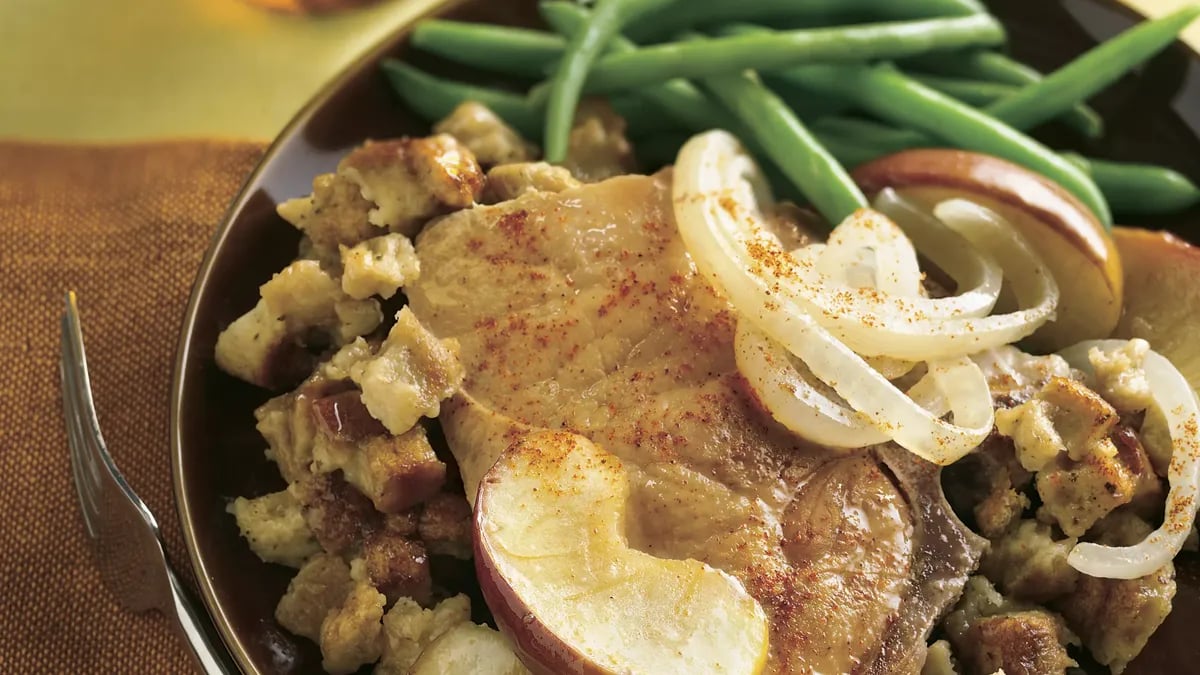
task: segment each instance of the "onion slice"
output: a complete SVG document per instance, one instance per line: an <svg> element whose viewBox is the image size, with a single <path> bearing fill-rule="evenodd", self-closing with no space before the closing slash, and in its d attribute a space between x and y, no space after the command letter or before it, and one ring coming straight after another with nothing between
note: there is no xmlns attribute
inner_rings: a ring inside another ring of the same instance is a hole
<svg viewBox="0 0 1200 675"><path fill-rule="evenodd" d="M1169 490L1167 497L1164 523L1141 542L1133 546L1115 547L1086 542L1077 544L1068 557L1068 563L1082 573L1095 577L1119 579L1134 579L1153 573L1174 558L1181 549L1194 524L1200 479L1200 417L1195 394L1184 377L1168 359L1153 351L1148 351L1143 364L1153 401L1166 419L1173 448L1168 472ZM1125 340L1098 340L1081 342L1059 353L1071 366L1090 375L1093 371L1088 354L1093 349L1108 351L1126 346Z"/></svg>
<svg viewBox="0 0 1200 675"><path fill-rule="evenodd" d="M982 371L966 357L932 360L928 365L932 384L949 404L953 423L931 413L877 372L862 357L818 323L797 288L796 279L784 273L800 265L764 228L758 197L762 192L763 176L735 138L726 132L714 131L694 137L682 149L677 160L673 192L675 214L683 242L700 272L722 291L741 317L804 362L818 379L834 390L851 407L869 420L874 427L916 455L937 464L950 464L976 447L992 429L993 417L991 397Z"/></svg>

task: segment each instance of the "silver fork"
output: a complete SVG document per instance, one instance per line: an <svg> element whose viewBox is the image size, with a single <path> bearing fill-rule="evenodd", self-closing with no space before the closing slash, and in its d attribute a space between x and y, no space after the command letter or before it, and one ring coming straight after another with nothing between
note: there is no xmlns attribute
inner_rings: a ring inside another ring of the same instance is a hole
<svg viewBox="0 0 1200 675"><path fill-rule="evenodd" d="M230 665L223 646L211 636L207 620L181 584L167 561L157 521L144 502L136 495L114 463L102 439L91 391L75 293L68 292L62 323L60 374L72 472L86 531L90 541L95 562L106 585L124 608L137 612L154 609L175 618L188 647L202 671L208 674L232 674L240 672L236 666Z"/></svg>

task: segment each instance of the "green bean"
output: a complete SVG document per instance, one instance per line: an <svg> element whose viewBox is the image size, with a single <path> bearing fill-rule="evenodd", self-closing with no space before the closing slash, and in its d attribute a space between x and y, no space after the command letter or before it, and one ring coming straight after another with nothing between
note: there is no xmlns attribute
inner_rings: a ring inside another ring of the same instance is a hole
<svg viewBox="0 0 1200 675"><path fill-rule="evenodd" d="M382 64L383 70L393 88L402 99L421 116L431 121L436 121L450 114L457 105L468 100L476 101L486 106L523 135L535 139L542 122L542 111L528 98L518 94L437 78L421 71L399 60L389 59Z"/></svg>
<svg viewBox="0 0 1200 675"><path fill-rule="evenodd" d="M1093 178L1113 211L1125 215L1159 215L1179 212L1200 204L1200 189L1185 176L1175 171L1159 166L1116 162L1088 158L1072 153L1062 153L1063 158L1078 166ZM934 147L938 144L917 132L897 129L869 121L850 118L829 117L812 124L813 132L838 160L846 166L857 166L880 157L907 149L921 147Z"/></svg>
<svg viewBox="0 0 1200 675"><path fill-rule="evenodd" d="M727 108L746 126L757 143L825 219L832 224L840 222L857 210L868 205L867 200L847 172L813 136L784 101L747 73L706 78L704 83Z"/></svg>
<svg viewBox="0 0 1200 675"><path fill-rule="evenodd" d="M1022 87L1039 83L1043 78L1041 73L1000 53L987 51L972 51L955 53L938 53L918 56L906 61L919 68L932 72ZM1061 117L1062 122L1086 138L1094 139L1102 136L1104 129L1103 120L1096 111L1084 103L1077 103Z"/></svg>
<svg viewBox="0 0 1200 675"><path fill-rule="evenodd" d="M1029 121L995 109L995 105L1000 101L1020 93L1021 87L997 82L954 78L916 73L907 73L910 77L933 89L976 107L981 108L1017 129L1023 131L1029 131L1034 125L1030 126ZM1091 138L1098 138L1103 133L1103 123L1098 114L1089 107L1081 103L1077 103L1057 117L1064 123L1073 127L1084 136Z"/></svg>
<svg viewBox="0 0 1200 675"><path fill-rule="evenodd" d="M716 128L734 130L740 128L736 120L687 80L671 80L637 90L637 94L691 131L701 131ZM539 9L542 16L553 29L563 35L571 35L586 25L589 11L576 3L563 1L541 2ZM626 38L619 35L613 37L609 45L612 54L636 51L638 47Z"/></svg>
<svg viewBox="0 0 1200 675"><path fill-rule="evenodd" d="M905 71L907 75L913 79L935 90L975 107L984 107L1006 96L1010 96L1017 91L1017 87L1010 85L993 82L947 77Z"/></svg>
<svg viewBox="0 0 1200 675"><path fill-rule="evenodd" d="M872 158L916 148L927 147L935 147L939 144L922 133L906 129L899 129L865 119L845 117L825 117L812 124L813 131L823 137L833 138L840 145L855 143L859 149L870 148L876 155Z"/></svg>
<svg viewBox="0 0 1200 675"><path fill-rule="evenodd" d="M383 63L383 69L393 88L403 100L423 118L435 122L447 116L462 102L475 101L487 106L503 120L527 138L536 138L544 119L544 101L533 95L523 95L435 77L398 60L390 59ZM674 128L674 122L656 106L641 96L630 94L612 96L610 103L616 112L627 121L627 133L645 135Z"/></svg>
<svg viewBox="0 0 1200 675"><path fill-rule="evenodd" d="M916 82L889 66L810 66L791 70L781 74L797 84L819 92L832 92L852 98L863 109L889 122L914 129L956 146L1001 157L1036 171L1057 182L1081 199L1106 226L1111 224L1111 214L1099 189L1085 173L1038 142L992 117Z"/></svg>
<svg viewBox="0 0 1200 675"><path fill-rule="evenodd" d="M845 22L863 17L886 20L899 20L933 18L947 16L964 16L983 11L977 0L906 0L900 1L858 0L689 0L685 12L682 6L669 6L650 15L629 30L630 37L641 42L657 36L669 36L694 27L737 21L772 22L794 20L838 21Z"/></svg>
<svg viewBox="0 0 1200 675"><path fill-rule="evenodd" d="M577 32L567 42L566 50L553 75L547 107L544 137L546 160L557 164L565 159L570 131L584 82L593 63L613 37L626 22L646 12L665 6L674 0L597 0L595 8L585 29Z"/></svg>
<svg viewBox="0 0 1200 675"><path fill-rule="evenodd" d="M1175 171L1163 167L1141 164L1113 162L1108 160L1090 159L1071 153L1067 153L1063 156L1089 173L1103 191L1114 211L1126 215L1157 215L1180 212L1200 203L1200 189L1185 176Z"/></svg>
<svg viewBox="0 0 1200 675"><path fill-rule="evenodd" d="M566 42L559 36L536 30L435 19L418 22L409 40L414 47L457 63L492 72L541 80L545 76L547 64L557 61L564 53Z"/></svg>
<svg viewBox="0 0 1200 675"><path fill-rule="evenodd" d="M585 90L593 93L625 89L676 78L696 78L754 70L769 71L812 62L853 62L897 58L932 50L998 44L1004 41L1004 30L995 19L984 13L965 17L884 23L824 29L813 29L726 36L698 42L680 42L649 46L636 51L609 55L598 61L586 81Z"/></svg>
<svg viewBox="0 0 1200 675"><path fill-rule="evenodd" d="M987 112L1020 128L1029 128L1058 115L1110 85L1136 67L1171 44L1182 30L1200 15L1200 6L1189 5L1156 20L1142 23L1086 52L1062 68L1048 75L1038 83L1025 87L1013 96L1004 99L987 108Z"/></svg>

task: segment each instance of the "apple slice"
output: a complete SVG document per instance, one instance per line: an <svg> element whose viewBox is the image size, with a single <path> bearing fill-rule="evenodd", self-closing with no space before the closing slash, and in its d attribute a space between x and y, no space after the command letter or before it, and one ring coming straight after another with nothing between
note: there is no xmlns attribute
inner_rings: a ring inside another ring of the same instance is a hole
<svg viewBox="0 0 1200 675"><path fill-rule="evenodd" d="M468 621L457 625L439 637L422 651L421 655L408 671L408 675L528 675L529 671L519 660L508 640L494 630Z"/></svg>
<svg viewBox="0 0 1200 675"><path fill-rule="evenodd" d="M919 149L889 155L858 168L852 175L869 194L889 186L927 210L946 198L963 197L995 211L1015 226L1041 255L1057 279L1061 294L1057 319L1044 326L1027 341L1035 349L1053 351L1083 340L1108 337L1121 315L1123 284L1120 258L1112 240L1088 208L1058 184L1020 166L992 156L949 149Z"/></svg>
<svg viewBox="0 0 1200 675"><path fill-rule="evenodd" d="M1187 379L1194 390L1200 390L1200 259L1200 249L1169 233L1130 228L1114 228L1114 238L1123 262L1125 289L1125 309L1112 336L1120 338L1142 338L1148 341L1153 349L1169 359Z"/></svg>
<svg viewBox="0 0 1200 675"><path fill-rule="evenodd" d="M578 435L547 431L527 434L505 451L481 481L475 505L475 545L477 573L486 599L501 630L514 641L527 666L541 673L635 673L674 674L757 673L764 667L768 645L768 622L761 607L734 577L694 560L664 560L630 548L624 532L629 489L621 461Z"/></svg>

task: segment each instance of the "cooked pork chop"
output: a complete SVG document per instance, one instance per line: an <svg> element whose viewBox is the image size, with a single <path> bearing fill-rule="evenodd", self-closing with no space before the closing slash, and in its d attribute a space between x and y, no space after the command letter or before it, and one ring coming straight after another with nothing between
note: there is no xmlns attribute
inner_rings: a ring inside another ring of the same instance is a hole
<svg viewBox="0 0 1200 675"><path fill-rule="evenodd" d="M440 416L471 496L482 475L513 440L532 428L567 429L583 435L620 457L630 470L631 500L627 528L631 546L663 558L696 558L738 577L769 614L772 624L769 672L918 672L924 659L926 637L976 564L983 543L954 519L942 497L935 470L892 446L849 452L815 447L790 434L761 411L737 373L732 346L735 318L727 304L693 267L675 228L670 199L670 173L652 177L624 176L558 193L529 193L508 202L457 212L428 226L416 243L424 275L408 292L412 309L436 335L458 338L467 375L462 391Z"/></svg>

